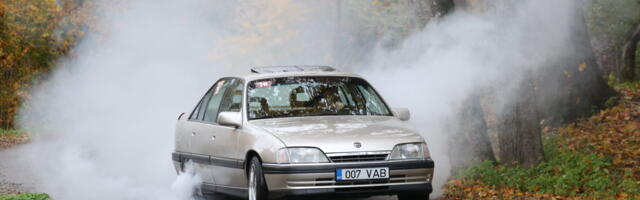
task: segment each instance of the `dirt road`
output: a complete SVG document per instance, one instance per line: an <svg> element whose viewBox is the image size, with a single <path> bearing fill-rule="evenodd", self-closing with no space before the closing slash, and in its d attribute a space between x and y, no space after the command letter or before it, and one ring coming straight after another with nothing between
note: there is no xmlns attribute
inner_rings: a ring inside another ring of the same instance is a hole
<svg viewBox="0 0 640 200"><path fill-rule="evenodd" d="M375 197L363 198L333 198L333 200L397 200L397 197L395 196L373 196ZM242 199L221 195L217 195L215 196L204 198L207 200L240 200ZM302 200L325 200L322 198L310 198L308 199L299 199Z"/></svg>
<svg viewBox="0 0 640 200"><path fill-rule="evenodd" d="M12 171L18 170L11 164L11 160L15 160L16 153L14 148L16 148L15 146L11 148L0 149L0 162L0 171L0 194L13 194L29 192L39 192L31 186L19 182L21 180L29 177L17 177L9 173ZM375 197L363 198L358 198L354 200L394 200L398 199L394 196L373 196ZM240 199L227 196L223 195L217 195L212 197L202 198L204 200L240 200ZM337 198L336 200L352 200L355 198ZM313 199L307 199L310 200L315 200Z"/></svg>

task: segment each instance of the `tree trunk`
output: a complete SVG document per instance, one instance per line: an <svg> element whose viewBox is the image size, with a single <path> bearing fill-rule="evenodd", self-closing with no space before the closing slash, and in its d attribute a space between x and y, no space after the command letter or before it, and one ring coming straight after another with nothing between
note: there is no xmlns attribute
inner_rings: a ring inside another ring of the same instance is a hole
<svg viewBox="0 0 640 200"><path fill-rule="evenodd" d="M432 17L437 18L441 17L446 15L454 9L454 0L433 0L432 3L431 7L431 11Z"/></svg>
<svg viewBox="0 0 640 200"><path fill-rule="evenodd" d="M635 81L635 72L636 66L635 66L637 46L640 41L640 25L639 23L626 42L623 48L622 56L621 77L623 81Z"/></svg>
<svg viewBox="0 0 640 200"><path fill-rule="evenodd" d="M604 75L617 74L619 77L620 67L618 61L621 57L621 52L614 46L612 36L609 34L598 32L594 32L596 33L592 33L591 42L592 49L593 49L597 64Z"/></svg>
<svg viewBox="0 0 640 200"><path fill-rule="evenodd" d="M533 78L532 74L523 81L513 96L514 100L507 104L503 109L499 118L498 128L499 134L500 161L503 165L510 166L522 165L526 167L533 167L543 160L543 156L541 136L540 117L535 105L536 99Z"/></svg>
<svg viewBox="0 0 640 200"><path fill-rule="evenodd" d="M568 47L566 53L556 59L547 61L549 66L538 72L537 87L536 93L538 98L537 105L542 118L549 122L551 126L573 121L578 118L592 115L593 112L603 108L606 101L615 94L604 79L604 75L598 66L594 52L591 43L589 34L584 17L582 6L578 6L574 14L574 21L570 30L572 30L571 37L567 43Z"/></svg>
<svg viewBox="0 0 640 200"><path fill-rule="evenodd" d="M540 120L545 119L552 126L575 120L581 117L590 116L593 112L603 108L606 101L615 93L604 80L602 72L596 63L595 55L592 48L589 35L584 18L582 6L576 6L576 10L572 14L574 21L571 25L571 36L566 43L567 52L546 62L540 71L531 72L513 96L515 100L507 103L498 116L499 156L501 163L512 166L516 164L527 166L535 166L543 157L540 135ZM573 0L580 4L579 0Z"/></svg>
<svg viewBox="0 0 640 200"><path fill-rule="evenodd" d="M456 128L453 135L449 137L449 142L450 148L449 153L451 168L451 175L455 176L462 170L487 160L495 162L495 158L488 135L487 126L484 116L485 116L480 103L480 95L471 95L466 101L462 103L462 107L455 121L458 122L454 127Z"/></svg>
<svg viewBox="0 0 640 200"><path fill-rule="evenodd" d="M465 9L469 7L469 2L466 0L454 0L455 7L458 8L465 8Z"/></svg>

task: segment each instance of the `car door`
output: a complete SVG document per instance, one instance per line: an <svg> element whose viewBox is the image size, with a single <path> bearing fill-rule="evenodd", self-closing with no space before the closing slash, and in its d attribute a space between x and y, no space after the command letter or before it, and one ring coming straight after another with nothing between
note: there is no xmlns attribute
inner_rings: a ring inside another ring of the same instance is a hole
<svg viewBox="0 0 640 200"><path fill-rule="evenodd" d="M186 143L189 155L191 155L189 159L193 160L194 168L201 177L204 184L214 185L215 183L210 163L211 150L206 150L206 144L201 142L197 133L202 131L204 124L203 120L206 107L212 96L215 88L219 87L221 81L219 81L210 88L200 101L185 123L186 124L184 130L187 133L180 133L188 138Z"/></svg>
<svg viewBox="0 0 640 200"><path fill-rule="evenodd" d="M212 153L211 159L213 175L216 181L216 185L234 187L245 186L244 175L242 167L243 161L241 159L242 153L238 151L238 138L239 130L235 127L218 125L217 120L219 112L241 112L242 108L244 85L242 79L230 78L223 80L221 88L215 89L211 98L210 104L205 111L204 116L204 124L198 132L197 143L207 144L206 150Z"/></svg>

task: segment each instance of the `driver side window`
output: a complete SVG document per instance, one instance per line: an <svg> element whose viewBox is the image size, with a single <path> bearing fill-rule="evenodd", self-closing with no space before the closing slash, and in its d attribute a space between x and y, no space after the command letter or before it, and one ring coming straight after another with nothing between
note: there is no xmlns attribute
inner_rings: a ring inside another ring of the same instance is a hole
<svg viewBox="0 0 640 200"><path fill-rule="evenodd" d="M230 88L226 91L223 99L220 106L219 111L220 112L240 112L242 105L243 89L244 85L241 80L237 79L234 79L229 82L229 86Z"/></svg>
<svg viewBox="0 0 640 200"><path fill-rule="evenodd" d="M214 88L212 88L211 96L206 105L204 110L204 117L203 121L213 123L217 123L217 117L220 112L230 111L235 112L239 112L241 107L242 101L242 93L243 85L241 80L237 79L224 79L219 81Z"/></svg>
<svg viewBox="0 0 640 200"><path fill-rule="evenodd" d="M212 89L212 94L208 101L204 107L204 117L203 121L208 122L216 122L217 120L217 116L220 103L222 99L222 97L227 87L224 87L228 84L228 80L222 80L218 82L218 84L213 88Z"/></svg>

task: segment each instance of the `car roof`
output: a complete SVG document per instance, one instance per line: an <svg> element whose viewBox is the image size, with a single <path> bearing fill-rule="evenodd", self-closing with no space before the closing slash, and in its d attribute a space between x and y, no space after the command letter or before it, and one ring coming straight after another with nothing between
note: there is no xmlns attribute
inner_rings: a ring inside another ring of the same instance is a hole
<svg viewBox="0 0 640 200"><path fill-rule="evenodd" d="M352 77L361 78L359 75L347 72L343 72L327 66L301 65L297 65L293 66L277 66L257 67L253 67L250 71L250 73L237 75L232 77L242 78L246 81L250 81L262 79L275 78L288 77L311 76L331 76L348 77Z"/></svg>

